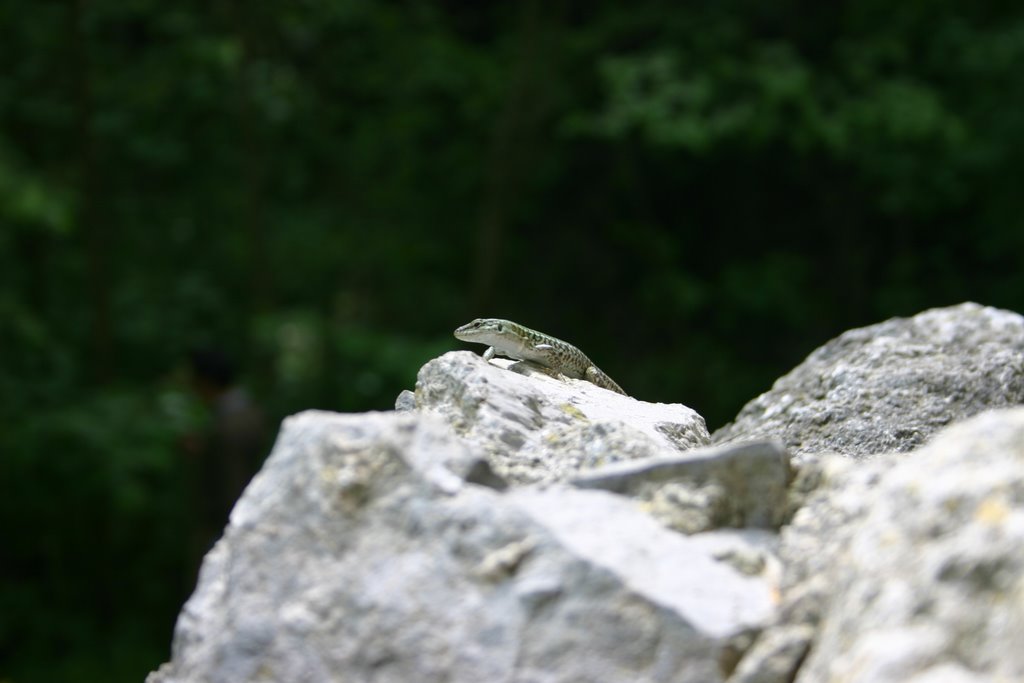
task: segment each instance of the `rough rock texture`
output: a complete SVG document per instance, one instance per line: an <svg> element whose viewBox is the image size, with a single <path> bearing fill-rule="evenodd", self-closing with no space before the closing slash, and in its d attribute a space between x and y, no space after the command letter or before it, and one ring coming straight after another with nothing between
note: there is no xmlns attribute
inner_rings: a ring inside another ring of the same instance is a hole
<svg viewBox="0 0 1024 683"><path fill-rule="evenodd" d="M396 399L395 406L395 411L406 411L415 410L416 406L416 401L414 392L407 390L403 390Z"/></svg>
<svg viewBox="0 0 1024 683"><path fill-rule="evenodd" d="M723 527L749 527L777 529L789 513L788 487L792 473L787 452L776 442L750 442L714 448L697 449L684 454L620 463L577 476L571 481L577 487L608 490L643 501L648 512L668 527L688 534Z"/></svg>
<svg viewBox="0 0 1024 683"><path fill-rule="evenodd" d="M781 534L778 555L783 568L780 590L781 601L776 622L761 632L736 669L729 683L791 683L813 642L830 594L834 587L831 570L847 550L849 529L863 516L866 502L881 476L899 456L879 456L869 461L857 462L839 455L825 455L803 465L800 473L808 489L803 492L804 504Z"/></svg>
<svg viewBox="0 0 1024 683"><path fill-rule="evenodd" d="M1024 318L969 303L846 333L823 347L715 436L720 444L709 448L702 418L684 406L648 404L578 381L560 381L524 363L485 362L471 353L449 353L423 367L415 394L404 392L392 413L341 416L313 411L287 420L271 457L237 504L225 535L205 559L198 586L179 617L171 659L148 683L264 681L415 681L771 683L952 683L1024 681L1024 408L978 412L1022 401Z"/></svg>
<svg viewBox="0 0 1024 683"><path fill-rule="evenodd" d="M772 609L770 585L715 558L728 544L716 535L683 537L664 528L626 499L606 492L553 488L499 492L464 482L453 470L466 470L474 458L439 418L418 414L335 415L311 412L287 420L272 455L235 508L225 535L206 558L196 591L183 610L176 629L172 661L148 678L149 683L267 681L309 682L352 681L721 681L734 658L733 640L768 619Z"/></svg>
<svg viewBox="0 0 1024 683"><path fill-rule="evenodd" d="M1024 408L989 412L942 432L928 446L907 456L891 455L860 463L833 458L818 464L824 472L823 484L782 535L780 555L786 569L778 622L764 631L736 670L732 683L780 683L794 680L798 683L901 683L905 681L1024 681L1024 532Z"/></svg>
<svg viewBox="0 0 1024 683"><path fill-rule="evenodd" d="M943 679L940 672L957 672L965 680L1024 681L1024 413L1024 409L990 412L945 432L911 458L901 459L872 486L861 503L863 516L843 529L843 543L826 567L829 583L820 634L796 681L837 681L883 683Z"/></svg>
<svg viewBox="0 0 1024 683"><path fill-rule="evenodd" d="M603 389L583 380L551 378L526 363L497 359L489 363L474 353L452 351L426 364L418 374L416 395L418 409L441 416L461 436L475 444L486 455L497 473L515 484L563 480L580 470L623 460L645 459L668 451L677 452L708 444L709 436L703 418L693 410L680 404L647 403Z"/></svg>
<svg viewBox="0 0 1024 683"><path fill-rule="evenodd" d="M1015 313L967 303L956 306L930 310L908 319L895 319L847 332L813 352L802 364L777 381L770 391L747 403L734 422L715 432L713 439L716 444L739 440L776 438L797 453L832 451L853 456L912 450L943 426L988 409L1024 403L1024 318Z"/></svg>

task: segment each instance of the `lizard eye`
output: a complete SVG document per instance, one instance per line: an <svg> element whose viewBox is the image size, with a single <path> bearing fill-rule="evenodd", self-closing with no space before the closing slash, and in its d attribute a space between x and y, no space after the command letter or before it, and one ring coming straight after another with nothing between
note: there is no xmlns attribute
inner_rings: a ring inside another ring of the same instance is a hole
<svg viewBox="0 0 1024 683"><path fill-rule="evenodd" d="M500 322L497 326L497 331L500 333L504 331L504 327Z"/></svg>

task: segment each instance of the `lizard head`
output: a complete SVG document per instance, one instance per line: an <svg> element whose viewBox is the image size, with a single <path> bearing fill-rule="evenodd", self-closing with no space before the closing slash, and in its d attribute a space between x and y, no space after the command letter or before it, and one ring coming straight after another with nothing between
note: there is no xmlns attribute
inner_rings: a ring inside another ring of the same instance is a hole
<svg viewBox="0 0 1024 683"><path fill-rule="evenodd" d="M469 323L458 328L454 332L454 336L459 339L465 341L490 344L495 340L505 339L516 336L515 331L516 325L508 320L489 318L478 318Z"/></svg>

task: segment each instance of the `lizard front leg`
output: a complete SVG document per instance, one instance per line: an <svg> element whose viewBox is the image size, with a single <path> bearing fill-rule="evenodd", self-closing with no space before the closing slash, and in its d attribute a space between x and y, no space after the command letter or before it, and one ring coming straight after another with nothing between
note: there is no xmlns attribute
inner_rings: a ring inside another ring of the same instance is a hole
<svg viewBox="0 0 1024 683"><path fill-rule="evenodd" d="M493 346L489 346L485 351L482 358L486 361L490 361L494 357L495 353L495 349Z"/></svg>

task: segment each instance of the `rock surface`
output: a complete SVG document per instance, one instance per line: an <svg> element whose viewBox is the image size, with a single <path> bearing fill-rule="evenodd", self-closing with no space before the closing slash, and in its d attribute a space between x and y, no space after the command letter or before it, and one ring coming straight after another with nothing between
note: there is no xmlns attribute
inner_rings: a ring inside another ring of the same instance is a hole
<svg viewBox="0 0 1024 683"><path fill-rule="evenodd" d="M149 683L264 681L399 681L835 683L947 683L1024 680L1024 416L1024 409L983 410L1023 402L1024 319L1012 313L966 304L848 332L824 346L747 408L708 445L702 418L685 406L647 404L579 381L550 378L527 364L484 360L467 352L448 353L422 368L415 393L402 393L395 412L344 416L310 411L287 420L272 455L236 506L225 534L205 560L198 586L178 619L171 661L149 676Z"/></svg>
<svg viewBox="0 0 1024 683"><path fill-rule="evenodd" d="M898 462L876 480L861 504L864 515L844 529L844 542L823 570L830 579L821 627L813 650L801 669L798 681L837 680L868 683L899 683L912 680L943 680L941 672L960 671L972 680L1024 681L1024 516L1024 409L990 412L940 434L929 446Z"/></svg>
<svg viewBox="0 0 1024 683"><path fill-rule="evenodd" d="M678 452L707 444L710 438L703 418L693 410L680 404L646 403L596 386L584 380L551 378L526 363L497 359L489 363L473 352L450 352L426 364L418 374L416 396L418 409L441 416L458 433L486 455L497 473L515 484L564 480L578 471L620 461L647 458L669 451Z"/></svg>
<svg viewBox="0 0 1024 683"><path fill-rule="evenodd" d="M853 456L913 450L943 426L989 409L1024 403L1024 318L1015 313L967 302L955 307L929 310L911 318L893 320L846 332L813 352L804 362L776 382L772 389L747 404L732 423L714 432L714 443L775 437L796 453L835 452Z"/></svg>
<svg viewBox="0 0 1024 683"><path fill-rule="evenodd" d="M627 499L604 492L557 488L521 489L504 494L462 481L448 466L473 459L442 421L432 416L392 414L340 416L310 412L288 419L272 455L234 510L226 534L206 558L198 586L178 621L172 662L148 678L151 683L195 681L398 681L720 681L733 637L764 622L773 609L767 581L740 573L714 555L723 547L720 538L680 535L665 529Z"/></svg>
<svg viewBox="0 0 1024 683"><path fill-rule="evenodd" d="M713 448L697 449L684 454L614 464L576 477L571 481L577 487L612 491L643 501L648 512L668 527L688 534L724 527L746 527L778 529L789 511L788 488L792 475L788 454L777 442L749 442Z"/></svg>
<svg viewBox="0 0 1024 683"><path fill-rule="evenodd" d="M823 484L782 534L780 554L786 570L778 622L763 632L736 671L734 683L767 683L798 682L901 683L905 681L959 681L1024 680L1024 559L1024 407L986 413L940 433L928 446L907 456L891 455L860 463L832 459L818 464L824 471Z"/></svg>

